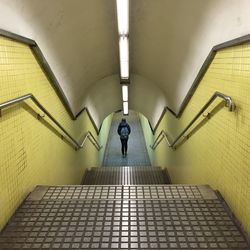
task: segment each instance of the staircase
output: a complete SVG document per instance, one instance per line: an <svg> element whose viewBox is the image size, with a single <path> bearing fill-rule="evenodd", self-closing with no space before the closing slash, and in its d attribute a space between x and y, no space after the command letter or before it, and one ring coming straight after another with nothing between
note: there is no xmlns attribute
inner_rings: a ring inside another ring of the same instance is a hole
<svg viewBox="0 0 250 250"><path fill-rule="evenodd" d="M138 249L142 250L151 249L192 249L207 250L250 249L246 236L238 226L225 202L207 185L165 185L170 182L167 173L159 168L147 167L106 167L104 168L92 169L87 172L83 181L85 185L57 186L37 186L18 209L0 235L0 249L93 249L97 250L104 249L108 250L117 249Z"/></svg>
<svg viewBox="0 0 250 250"><path fill-rule="evenodd" d="M160 167L137 166L139 167L109 167L93 168L87 171L84 177L82 184L85 185L130 185L163 184L170 184L170 179L168 175L166 170L164 170Z"/></svg>

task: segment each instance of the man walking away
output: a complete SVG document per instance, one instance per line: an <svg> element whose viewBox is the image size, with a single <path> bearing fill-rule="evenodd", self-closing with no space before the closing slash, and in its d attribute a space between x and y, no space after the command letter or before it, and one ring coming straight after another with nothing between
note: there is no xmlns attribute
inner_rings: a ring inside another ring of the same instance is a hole
<svg viewBox="0 0 250 250"><path fill-rule="evenodd" d="M118 127L117 132L119 134L121 142L121 149L123 157L125 157L127 154L128 143L129 135L131 132L131 130L129 124L125 121L127 120L123 118L120 123Z"/></svg>

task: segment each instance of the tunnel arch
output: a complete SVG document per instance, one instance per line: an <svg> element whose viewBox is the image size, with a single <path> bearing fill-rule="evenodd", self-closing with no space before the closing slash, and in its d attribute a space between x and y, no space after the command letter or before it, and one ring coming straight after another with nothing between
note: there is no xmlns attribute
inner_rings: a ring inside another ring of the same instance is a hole
<svg viewBox="0 0 250 250"><path fill-rule="evenodd" d="M97 126L99 127L104 119L111 113L122 109L122 103L121 86L119 82L119 75L112 75L104 78L92 85L86 92L82 99L82 107L87 107L93 118ZM132 74L130 79L129 90L129 109L134 110L143 114L147 117L153 127L156 125L164 109L167 105L167 100L165 95L163 91L154 83L150 81L144 77L136 74Z"/></svg>

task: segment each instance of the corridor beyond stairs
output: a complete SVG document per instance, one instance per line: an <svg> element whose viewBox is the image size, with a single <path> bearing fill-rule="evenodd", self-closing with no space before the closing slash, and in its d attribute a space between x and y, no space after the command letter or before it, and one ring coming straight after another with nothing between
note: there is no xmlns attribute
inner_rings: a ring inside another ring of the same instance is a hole
<svg viewBox="0 0 250 250"><path fill-rule="evenodd" d="M104 168L93 169L86 173L83 185L57 186L37 186L18 209L0 235L0 249L93 249L97 250L104 249L138 249L142 250L151 249L195 249L199 250L212 249L217 250L250 249L246 237L226 204L219 194L206 185L175 185L165 184L169 182L166 171L156 167L135 168L131 167L108 167Z"/></svg>
<svg viewBox="0 0 250 250"><path fill-rule="evenodd" d="M111 126L110 131L108 142L106 148L103 164L103 166L149 166L151 165L146 146L142 128L140 122L138 113L130 110L129 115L124 117L121 112L116 113L114 114ZM129 137L128 144L128 155L124 158L122 158L121 148L121 144L119 136L117 133L117 129L120 122L122 118L125 118L131 128L131 133Z"/></svg>

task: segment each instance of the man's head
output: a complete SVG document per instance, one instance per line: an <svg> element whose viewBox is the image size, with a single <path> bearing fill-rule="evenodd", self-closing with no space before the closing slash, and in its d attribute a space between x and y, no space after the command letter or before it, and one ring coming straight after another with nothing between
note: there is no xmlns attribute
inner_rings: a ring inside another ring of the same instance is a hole
<svg viewBox="0 0 250 250"><path fill-rule="evenodd" d="M123 117L121 121L123 122L126 122L126 119L124 118Z"/></svg>

